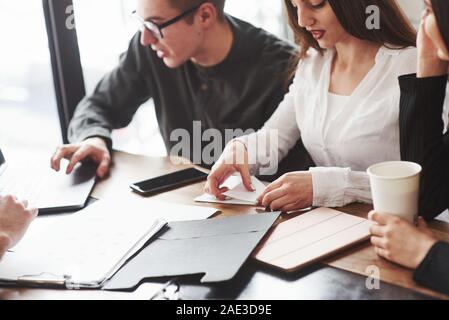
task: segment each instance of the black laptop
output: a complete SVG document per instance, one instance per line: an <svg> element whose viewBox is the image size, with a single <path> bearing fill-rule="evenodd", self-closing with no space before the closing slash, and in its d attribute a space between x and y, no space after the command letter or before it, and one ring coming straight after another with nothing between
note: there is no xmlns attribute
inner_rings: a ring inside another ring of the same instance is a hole
<svg viewBox="0 0 449 320"><path fill-rule="evenodd" d="M12 194L23 200L28 200L30 204L39 209L39 214L59 213L78 210L85 206L91 192L95 183L95 165L91 164L78 165L70 175L66 175L64 170L57 172L53 171L50 167L31 167L7 163L4 155L0 148L0 195Z"/></svg>

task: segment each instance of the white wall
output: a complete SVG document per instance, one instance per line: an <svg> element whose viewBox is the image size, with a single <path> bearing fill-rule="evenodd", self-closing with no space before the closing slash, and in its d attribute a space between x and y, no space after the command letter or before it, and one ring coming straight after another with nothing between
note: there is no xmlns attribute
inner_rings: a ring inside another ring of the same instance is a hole
<svg viewBox="0 0 449 320"><path fill-rule="evenodd" d="M423 2L420 0L398 0L401 5L405 11L406 13L415 25L418 25L420 20L422 9L423 11Z"/></svg>

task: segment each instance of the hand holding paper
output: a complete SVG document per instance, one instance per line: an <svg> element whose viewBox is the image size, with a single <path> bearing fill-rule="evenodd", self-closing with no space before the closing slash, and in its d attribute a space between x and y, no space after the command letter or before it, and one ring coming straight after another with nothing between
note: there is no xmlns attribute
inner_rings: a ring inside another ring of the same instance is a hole
<svg viewBox="0 0 449 320"><path fill-rule="evenodd" d="M265 189L265 185L255 177L251 177L251 181L255 191L252 192L247 190L242 181L233 188L228 191L223 193L225 195L233 199L241 200L250 202L254 204L258 203L257 198L263 193Z"/></svg>
<svg viewBox="0 0 449 320"><path fill-rule="evenodd" d="M196 198L195 201L200 202L207 202L228 204L249 205L257 205L258 201L257 200L259 196L263 193L265 189L265 185L259 180L255 177L251 177L251 181L253 186L255 190L254 192L248 191L245 187L239 175L232 175L224 182L223 187L230 189L222 194L228 198L224 200L220 200L214 197L213 195L205 194Z"/></svg>
<svg viewBox="0 0 449 320"><path fill-rule="evenodd" d="M224 183L230 176L236 173L240 174L243 185L250 191L255 191L255 187L252 185L248 161L248 155L245 144L237 140L229 142L222 154L213 167L208 177L204 190L206 193L214 195L218 200L225 200L225 195L223 194L226 190Z"/></svg>

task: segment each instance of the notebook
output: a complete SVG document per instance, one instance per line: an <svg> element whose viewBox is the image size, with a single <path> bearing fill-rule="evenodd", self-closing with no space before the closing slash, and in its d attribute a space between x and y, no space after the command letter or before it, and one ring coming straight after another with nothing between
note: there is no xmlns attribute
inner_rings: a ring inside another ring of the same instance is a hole
<svg viewBox="0 0 449 320"><path fill-rule="evenodd" d="M369 229L372 223L368 220L328 208L318 208L307 213L286 221L277 226L258 252L255 257L259 261L279 269L289 272L297 270L307 265L318 261L330 255L363 241L369 239L370 235Z"/></svg>
<svg viewBox="0 0 449 320"><path fill-rule="evenodd" d="M62 212L78 210L84 208L87 200L95 183L95 176L96 166L89 164L77 165L71 175L64 174L69 161L65 160L61 161L61 168L60 172L56 172L47 166L33 164L38 159L28 159L28 163L20 164L10 161L6 161L0 148L0 195L12 194L20 199L24 199L28 201L30 205L39 209L39 214L61 213Z"/></svg>

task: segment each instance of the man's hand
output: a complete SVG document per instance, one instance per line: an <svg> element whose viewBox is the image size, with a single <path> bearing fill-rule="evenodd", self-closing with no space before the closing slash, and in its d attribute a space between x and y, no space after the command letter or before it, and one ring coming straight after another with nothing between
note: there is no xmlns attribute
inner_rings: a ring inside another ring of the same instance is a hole
<svg viewBox="0 0 449 320"><path fill-rule="evenodd" d="M80 143L64 145L57 148L56 152L51 159L51 167L56 171L60 171L60 163L63 158L70 160L70 162L65 173L70 174L78 163L84 160L90 159L94 161L98 166L96 173L98 177L103 178L108 174L111 163L111 155L108 149L105 141L101 138L93 137L95 138L89 138Z"/></svg>
<svg viewBox="0 0 449 320"><path fill-rule="evenodd" d="M9 196L0 196L0 256L8 249L15 245L23 236L31 221L37 216L38 210L35 208L29 206L27 201L19 201L16 197L8 195Z"/></svg>

